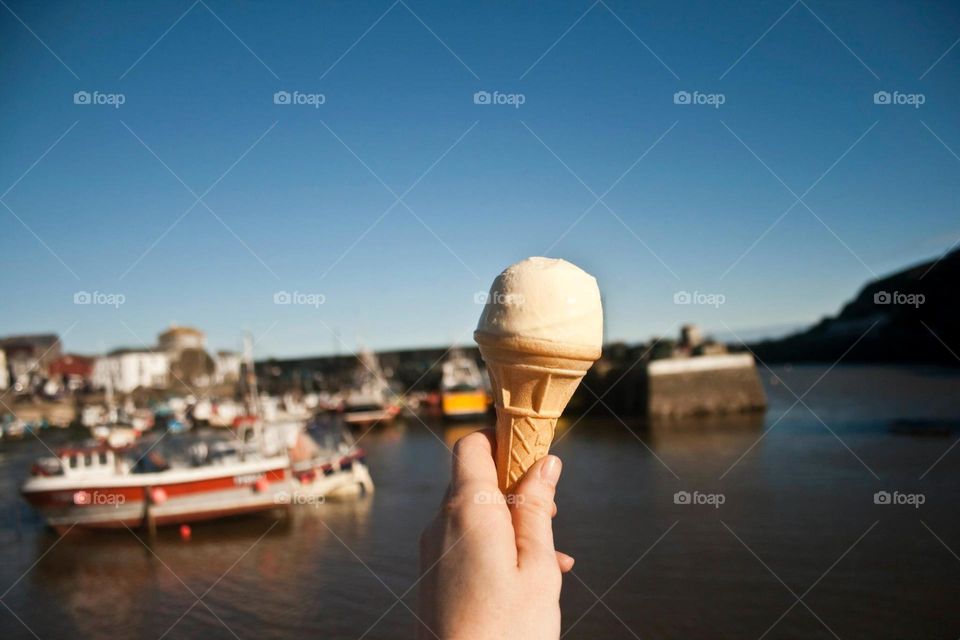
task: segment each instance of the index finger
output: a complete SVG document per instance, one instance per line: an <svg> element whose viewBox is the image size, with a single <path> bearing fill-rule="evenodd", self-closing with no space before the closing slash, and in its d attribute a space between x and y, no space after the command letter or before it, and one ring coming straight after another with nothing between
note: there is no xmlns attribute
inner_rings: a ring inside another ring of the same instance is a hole
<svg viewBox="0 0 960 640"><path fill-rule="evenodd" d="M497 476L493 453L495 446L495 437L492 429L484 429L465 436L456 442L453 449L451 484L451 494L457 494L459 490L468 485L484 485L498 491Z"/></svg>

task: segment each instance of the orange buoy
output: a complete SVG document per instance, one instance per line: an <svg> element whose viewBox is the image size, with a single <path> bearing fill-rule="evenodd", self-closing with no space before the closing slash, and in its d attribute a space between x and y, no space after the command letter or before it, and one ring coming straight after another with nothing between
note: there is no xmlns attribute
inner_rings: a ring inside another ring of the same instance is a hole
<svg viewBox="0 0 960 640"><path fill-rule="evenodd" d="M168 495L166 491L161 487L156 487L151 490L150 495L152 502L156 504L162 504L167 501Z"/></svg>
<svg viewBox="0 0 960 640"><path fill-rule="evenodd" d="M179 530L181 539L186 541L191 539L192 531L190 526L186 524L182 524Z"/></svg>
<svg viewBox="0 0 960 640"><path fill-rule="evenodd" d="M267 491L269 488L269 480L264 476L259 477L255 483L255 487L256 491L261 493Z"/></svg>

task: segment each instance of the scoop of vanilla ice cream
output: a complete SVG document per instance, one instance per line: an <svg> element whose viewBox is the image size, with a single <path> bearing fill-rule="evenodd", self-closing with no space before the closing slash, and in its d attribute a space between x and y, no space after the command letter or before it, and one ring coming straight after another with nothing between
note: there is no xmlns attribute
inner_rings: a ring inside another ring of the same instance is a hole
<svg viewBox="0 0 960 640"><path fill-rule="evenodd" d="M600 293L595 278L576 266L564 260L539 257L531 257L510 266L497 277L492 285L476 330L499 336L516 336L574 345L600 348L602 344L603 320Z"/></svg>

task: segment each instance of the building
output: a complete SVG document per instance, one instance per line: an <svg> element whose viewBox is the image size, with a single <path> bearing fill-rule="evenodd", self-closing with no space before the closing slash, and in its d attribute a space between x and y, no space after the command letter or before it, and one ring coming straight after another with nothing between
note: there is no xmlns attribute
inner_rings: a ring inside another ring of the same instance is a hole
<svg viewBox="0 0 960 640"><path fill-rule="evenodd" d="M178 354L187 349L192 349L203 350L205 346L205 335L202 331L189 327L181 327L174 325L158 335L158 350L173 354Z"/></svg>
<svg viewBox="0 0 960 640"><path fill-rule="evenodd" d="M9 386L9 373L6 360L5 351L0 348L0 391L7 389Z"/></svg>
<svg viewBox="0 0 960 640"><path fill-rule="evenodd" d="M49 364L61 356L61 344L59 338L56 334L32 334L12 336L0 340L0 350L4 351L10 378L7 382L8 386L13 385L23 389L31 388L31 382L46 376Z"/></svg>
<svg viewBox="0 0 960 640"><path fill-rule="evenodd" d="M104 389L110 386L118 393L129 393L140 387L151 388L163 388L167 386L170 369L170 358L165 352L154 352L144 349L118 349L96 359L92 374L93 385Z"/></svg>
<svg viewBox="0 0 960 640"><path fill-rule="evenodd" d="M6 352L7 360L12 361L16 356L23 355L36 359L44 367L50 362L60 357L61 353L61 347L59 337L55 334L27 334L23 335L10 336L0 339L0 349Z"/></svg>
<svg viewBox="0 0 960 640"><path fill-rule="evenodd" d="M232 383L239 381L241 372L242 356L240 353L229 351L218 351L214 357L215 367L214 380L215 384Z"/></svg>
<svg viewBox="0 0 960 640"><path fill-rule="evenodd" d="M687 349L691 350L696 348L702 344L703 340L702 332L698 326L693 324L686 324L681 327L680 346Z"/></svg>
<svg viewBox="0 0 960 640"><path fill-rule="evenodd" d="M60 379L71 389L79 389L92 380L95 358L72 354L66 354L49 364L49 377Z"/></svg>
<svg viewBox="0 0 960 640"><path fill-rule="evenodd" d="M92 375L95 362L95 358L73 354L66 354L50 363L48 368L50 376L63 376L74 377L82 379L89 379Z"/></svg>

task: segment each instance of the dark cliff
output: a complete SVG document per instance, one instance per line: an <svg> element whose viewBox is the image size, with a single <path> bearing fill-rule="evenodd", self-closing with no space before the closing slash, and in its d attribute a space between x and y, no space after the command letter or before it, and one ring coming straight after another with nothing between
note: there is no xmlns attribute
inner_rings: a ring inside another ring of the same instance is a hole
<svg viewBox="0 0 960 640"><path fill-rule="evenodd" d="M807 330L781 339L756 343L750 346L764 362L801 362L805 361L834 362L843 356L844 362L903 363L960 366L960 250L955 250L939 260L932 260L866 284L852 301L848 302L835 317L827 317Z"/></svg>

